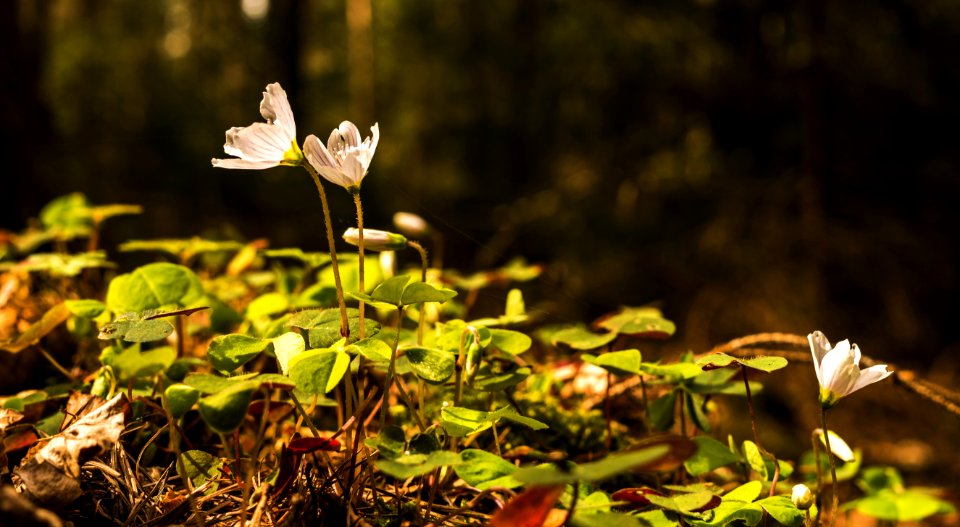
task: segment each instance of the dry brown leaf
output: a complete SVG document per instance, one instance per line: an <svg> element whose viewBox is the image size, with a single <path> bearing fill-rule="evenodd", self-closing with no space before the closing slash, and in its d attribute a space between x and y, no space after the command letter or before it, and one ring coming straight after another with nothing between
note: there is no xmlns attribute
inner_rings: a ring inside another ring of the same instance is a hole
<svg viewBox="0 0 960 527"><path fill-rule="evenodd" d="M119 394L72 424L62 432L54 436L32 455L27 457L14 473L20 478L22 492L33 501L50 507L62 507L77 499L82 493L80 485L80 467L83 461L110 450L117 441L125 426L125 418L129 405L124 394Z"/></svg>

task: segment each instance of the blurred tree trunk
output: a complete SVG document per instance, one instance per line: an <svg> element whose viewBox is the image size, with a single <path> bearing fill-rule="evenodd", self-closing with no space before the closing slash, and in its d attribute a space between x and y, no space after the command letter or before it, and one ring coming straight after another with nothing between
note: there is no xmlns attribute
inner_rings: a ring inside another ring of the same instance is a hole
<svg viewBox="0 0 960 527"><path fill-rule="evenodd" d="M347 37L349 105L349 119L354 121L362 131L374 121L374 63L372 37L372 11L371 0L346 0Z"/></svg>
<svg viewBox="0 0 960 527"><path fill-rule="evenodd" d="M0 189L0 225L12 228L20 225L24 218L36 215L38 207L48 198L41 189L36 188L38 165L45 157L43 151L52 147L53 137L49 112L41 96L41 83L44 43L48 21L48 2L5 1L0 3L0 48L5 56L0 62L0 77L2 84L0 91L0 119L4 140L0 142L0 159L4 160L3 176Z"/></svg>

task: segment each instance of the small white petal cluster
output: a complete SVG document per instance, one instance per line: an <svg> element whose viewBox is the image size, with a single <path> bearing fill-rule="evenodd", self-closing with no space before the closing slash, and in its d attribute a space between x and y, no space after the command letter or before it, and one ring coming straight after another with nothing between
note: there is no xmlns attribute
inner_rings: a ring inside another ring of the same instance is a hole
<svg viewBox="0 0 960 527"><path fill-rule="evenodd" d="M260 111L267 123L255 123L245 127L233 127L226 131L225 153L236 157L228 159L211 159L214 167L233 169L262 169L282 165L296 166L302 164L303 154L296 140L296 126L286 93L278 83L272 83L267 86L260 104Z"/></svg>
<svg viewBox="0 0 960 527"><path fill-rule="evenodd" d="M846 339L837 343L834 348L821 331L815 331L807 336L813 358L813 362L820 387L820 402L825 409L835 405L844 397L864 387L884 379L894 373L887 370L887 365L877 365L861 370L859 364L862 355L856 343L852 345Z"/></svg>
<svg viewBox="0 0 960 527"><path fill-rule="evenodd" d="M797 484L792 489L791 500L796 507L801 510L808 510L814 503L814 496L810 488L803 484Z"/></svg>
<svg viewBox="0 0 960 527"><path fill-rule="evenodd" d="M402 235L381 230L365 228L363 231L364 245L367 250L376 251L394 251L404 249L407 245L408 240ZM348 243L355 246L359 246L359 229L355 228L348 228L343 235L343 239Z"/></svg>
<svg viewBox="0 0 960 527"><path fill-rule="evenodd" d="M331 132L326 146L314 135L307 136L303 149L308 162L323 178L352 192L358 191L371 163L379 140L379 126L375 123L371 128L372 136L362 140L358 129L352 122L343 121L338 128Z"/></svg>

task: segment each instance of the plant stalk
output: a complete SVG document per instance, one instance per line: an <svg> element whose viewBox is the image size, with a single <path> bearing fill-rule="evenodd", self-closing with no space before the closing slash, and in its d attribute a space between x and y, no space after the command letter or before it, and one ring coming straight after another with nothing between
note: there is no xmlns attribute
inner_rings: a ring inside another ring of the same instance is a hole
<svg viewBox="0 0 960 527"><path fill-rule="evenodd" d="M427 252L422 245L414 241L408 241L407 245L415 250L419 253L421 260L421 281L425 284L427 280L428 258ZM417 342L418 346L422 345L425 321L425 304L421 303L419 306L419 316L417 336Z"/></svg>
<svg viewBox="0 0 960 527"><path fill-rule="evenodd" d="M349 324L337 257L328 202L325 191L321 182L318 174L309 163L304 163L303 165L314 181L320 197L323 211L330 256L338 302L341 315L341 324L340 333L342 337L349 339Z"/></svg>
<svg viewBox="0 0 960 527"><path fill-rule="evenodd" d="M396 336L392 347L390 364L389 365L383 393L380 417L380 430L384 428L387 413L389 405L389 393L395 372L396 357L399 344L403 314L403 306L397 306L397 323Z"/></svg>
<svg viewBox="0 0 960 527"><path fill-rule="evenodd" d="M364 238L363 212L359 189L352 192L357 214L358 236L358 280L360 293L365 293L365 271ZM361 340L365 338L365 301L359 300L359 335L358 339Z"/></svg>
<svg viewBox="0 0 960 527"><path fill-rule="evenodd" d="M826 453L829 463L831 471L832 485L831 489L832 497L832 504L829 519L830 517L829 525L833 525L838 508L837 479L835 462L833 458L833 452L830 445L830 441L826 418L826 408L821 407L821 424L824 436L824 441L826 448Z"/></svg>

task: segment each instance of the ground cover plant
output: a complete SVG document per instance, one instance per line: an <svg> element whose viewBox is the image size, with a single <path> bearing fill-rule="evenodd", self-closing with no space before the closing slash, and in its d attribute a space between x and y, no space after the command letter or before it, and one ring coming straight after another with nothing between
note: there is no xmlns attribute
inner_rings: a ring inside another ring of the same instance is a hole
<svg viewBox="0 0 960 527"><path fill-rule="evenodd" d="M367 138L348 120L332 131L326 144L311 134L301 144L287 96L279 84L269 84L259 108L265 122L228 129L224 149L232 158L212 160L215 168L256 170L282 165L304 167L315 185L324 214L328 252L200 239L130 240L118 250L156 255L157 261L132 269L117 269L99 245L99 233L113 216L141 213L135 205L95 205L79 193L58 198L40 211L36 225L3 241L0 292L4 357L40 356L59 375L31 389L0 396L0 473L4 514L25 524L212 525L488 525L502 526L829 525L849 523L853 517L889 522L952 521L957 515L944 489L908 487L894 467L871 465L858 448L827 428L844 410L843 399L877 382L873 390L909 389L959 415L955 394L864 356L848 339L833 343L812 327L809 335L760 334L672 358L658 357L656 342L671 338L677 327L660 309L649 306L612 307L609 314L588 323L542 324L538 311L528 308L522 287L540 276L541 266L516 260L504 267L465 275L438 262L443 242L419 216L398 212L393 232L364 225L361 195L381 134L376 123ZM787 368L817 377L820 393L797 394L817 402L821 427L796 433L809 439L810 450L790 460L763 446L754 405L767 374ZM357 251L338 252L327 200L347 197L355 204L357 225L340 236ZM719 400L748 417L752 430L748 437L716 436ZM476 297L483 288L505 292L498 312L477 312Z"/></svg>

